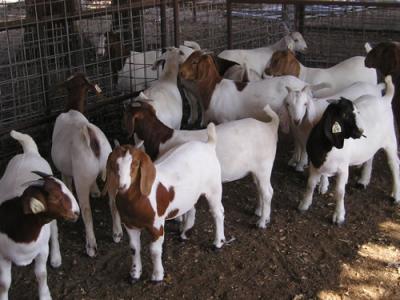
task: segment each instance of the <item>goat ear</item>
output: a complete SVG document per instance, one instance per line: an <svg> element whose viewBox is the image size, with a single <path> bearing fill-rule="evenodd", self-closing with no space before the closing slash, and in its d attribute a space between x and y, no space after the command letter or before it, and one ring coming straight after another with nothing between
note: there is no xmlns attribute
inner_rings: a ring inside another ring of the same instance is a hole
<svg viewBox="0 0 400 300"><path fill-rule="evenodd" d="M280 126L283 133L287 134L289 133L289 129L290 121L289 113L286 107L286 103L285 105L284 103L278 112L278 114L280 121Z"/></svg>
<svg viewBox="0 0 400 300"><path fill-rule="evenodd" d="M314 100L312 96L310 95L311 96L307 97L307 103L306 107L307 117L308 122L312 124L313 126L314 121L316 118L316 111L314 103Z"/></svg>
<svg viewBox="0 0 400 300"><path fill-rule="evenodd" d="M154 182L156 174L156 171L154 165L149 156L142 152L141 157L142 155L140 166L140 189L142 194L147 196L150 194L152 186Z"/></svg>
<svg viewBox="0 0 400 300"><path fill-rule="evenodd" d="M342 149L344 145L344 136L343 129L340 123L336 120L332 118L331 114L327 113L324 123L324 134L332 144L335 148Z"/></svg>
<svg viewBox="0 0 400 300"><path fill-rule="evenodd" d="M24 202L23 209L24 214L37 214L46 211L46 207L45 206L41 201L34 197L30 197L29 200Z"/></svg>
<svg viewBox="0 0 400 300"><path fill-rule="evenodd" d="M153 63L152 68L153 71L157 70L161 65L163 69L164 67L164 65L166 60L163 58L161 58L157 60Z"/></svg>
<svg viewBox="0 0 400 300"><path fill-rule="evenodd" d="M292 36L287 35L289 36L285 36L284 39L288 50L293 51L294 51L295 45L294 40L290 37Z"/></svg>

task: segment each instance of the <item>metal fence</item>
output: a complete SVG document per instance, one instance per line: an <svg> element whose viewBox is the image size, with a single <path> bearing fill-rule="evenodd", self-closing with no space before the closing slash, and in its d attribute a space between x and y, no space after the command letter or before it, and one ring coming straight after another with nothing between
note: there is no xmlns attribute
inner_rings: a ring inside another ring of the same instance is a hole
<svg viewBox="0 0 400 300"><path fill-rule="evenodd" d="M142 88L158 77L149 73L151 57L159 55L162 47L180 44L184 40L196 40L202 47L219 52L227 48L253 48L270 44L280 39L284 33L282 25L283 21L291 28L302 32L309 46L309 52L301 58L307 66L329 66L351 56L364 54L364 44L367 40L373 43L389 39L400 40L400 4L395 1L322 1L213 0L0 0L0 172L10 157L18 151L18 145L9 138L7 134L11 128L23 129L37 140L44 155L49 153L53 119L62 110L65 92L58 84L75 71L83 71L92 80L100 85L103 91L103 99L98 99L93 95L89 95L89 119L100 126L110 138L121 135L121 100L128 98L132 92ZM126 84L121 88L123 79Z"/></svg>

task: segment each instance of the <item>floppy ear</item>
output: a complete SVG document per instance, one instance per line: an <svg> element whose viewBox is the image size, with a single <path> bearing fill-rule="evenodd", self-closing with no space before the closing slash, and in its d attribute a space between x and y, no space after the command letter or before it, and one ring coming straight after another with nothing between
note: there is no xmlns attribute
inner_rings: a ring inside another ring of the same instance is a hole
<svg viewBox="0 0 400 300"><path fill-rule="evenodd" d="M295 42L294 41L291 37L292 36L288 35L284 37L285 42L288 50L294 51L295 46Z"/></svg>
<svg viewBox="0 0 400 300"><path fill-rule="evenodd" d="M128 137L130 137L134 134L135 124L135 118L130 112L128 108L124 113L124 119L125 129L126 129L128 133Z"/></svg>
<svg viewBox="0 0 400 300"><path fill-rule="evenodd" d="M338 121L333 118L331 114L328 113L324 121L324 134L332 144L335 148L342 149L344 144L344 137L342 125Z"/></svg>
<svg viewBox="0 0 400 300"><path fill-rule="evenodd" d="M283 104L278 112L278 114L280 122L280 126L283 133L288 134L289 132L290 119L288 110L287 109L285 103L284 106Z"/></svg>
<svg viewBox="0 0 400 300"><path fill-rule="evenodd" d="M309 122L309 123L313 124L316 116L316 111L314 103L314 99L310 96L308 97L307 98L307 103L306 107L307 119Z"/></svg>
<svg viewBox="0 0 400 300"><path fill-rule="evenodd" d="M150 194L153 183L154 183L156 172L154 165L151 160L149 156L143 152L141 153L140 174L140 189L142 194L147 196Z"/></svg>
<svg viewBox="0 0 400 300"><path fill-rule="evenodd" d="M216 68L216 66L213 59L211 55L203 55L200 59L199 64L198 62L197 72L196 76L197 80L203 80L208 78L209 73L211 69L210 67L213 66Z"/></svg>
<svg viewBox="0 0 400 300"><path fill-rule="evenodd" d="M23 208L24 215L25 214L37 214L46 211L46 207L45 206L41 201L34 197L30 197L28 201L24 201Z"/></svg>
<svg viewBox="0 0 400 300"><path fill-rule="evenodd" d="M164 58L160 58L154 62L152 66L152 70L154 71L158 69L161 65L163 69L164 67L164 65L166 60Z"/></svg>

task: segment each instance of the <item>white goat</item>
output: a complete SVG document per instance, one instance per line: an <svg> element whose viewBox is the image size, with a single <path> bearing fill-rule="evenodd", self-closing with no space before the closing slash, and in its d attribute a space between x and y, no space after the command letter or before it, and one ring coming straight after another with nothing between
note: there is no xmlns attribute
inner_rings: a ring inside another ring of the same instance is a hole
<svg viewBox="0 0 400 300"><path fill-rule="evenodd" d="M118 73L118 78L117 89L123 92L139 91L152 86L156 83L160 73L160 69L153 64L162 56L162 50L150 50L152 51L141 52L131 51L122 68ZM195 50L199 50L200 46L194 41L184 41L184 45L180 45L179 48L183 53L183 61Z"/></svg>
<svg viewBox="0 0 400 300"><path fill-rule="evenodd" d="M134 101L140 100L147 101L155 110L158 118L166 125L175 129L179 129L181 125L183 111L182 104L182 98L177 85L177 80L179 65L184 60L184 54L177 48L169 48L161 57L157 59L152 68L158 68L156 67L164 62L164 68L160 77L151 87L140 93L140 94Z"/></svg>
<svg viewBox="0 0 400 300"><path fill-rule="evenodd" d="M289 33L277 42L269 46L259 48L251 49L241 49L225 50L221 52L218 56L224 59L236 62L243 66L244 65L253 70L261 77L269 63L272 56L275 51L289 49L293 51L304 52L307 50L307 45L301 33L297 32Z"/></svg>
<svg viewBox="0 0 400 300"><path fill-rule="evenodd" d="M49 253L49 238L51 242L50 262L53 267L59 267L61 263L61 257L58 239L58 232L56 219L63 219L76 221L79 215L79 207L73 195L60 180L53 177L51 169L47 161L40 156L36 143L30 136L14 131L9 134L22 145L24 152L13 157L8 164L4 174L0 181L0 289L0 299L8 299L8 292L11 282L11 264L13 263L19 266L25 266L35 260L35 272L38 282L40 299L51 299L50 293L47 283L47 273L46 266Z"/></svg>
<svg viewBox="0 0 400 300"><path fill-rule="evenodd" d="M299 206L299 210L305 211L311 206L314 187L322 175L330 176L337 175L336 186L336 208L332 219L334 223L339 224L343 223L345 219L344 197L346 184L348 180L349 166L367 163L364 168L359 182L365 186L369 183L371 174L373 157L378 150L383 148L386 153L393 180L392 195L396 203L400 203L399 176L399 160L397 154L397 144L391 104L394 93L394 88L390 75L385 78L386 84L386 96L377 96L365 95L352 102L344 98L329 105L321 119L313 128L307 143L307 152L311 162L306 192L302 201Z"/></svg>
<svg viewBox="0 0 400 300"><path fill-rule="evenodd" d="M96 182L98 175L102 174L103 181L105 179L106 165L108 156L111 151L111 147L104 133L96 126L90 123L82 113L86 96L86 93L72 87L77 86L78 81L87 80L87 78L81 75L70 76L66 83L69 87L68 102L69 111L58 116L55 123L53 132L51 153L52 159L57 169L61 172L63 180L70 189L72 186L72 178L74 183L81 210L86 232L86 252L91 257L96 256L97 245L93 229L93 223L89 195L90 191L97 198L100 194ZM122 236L122 229L120 225L119 217L115 208L115 204L110 196L110 207L113 220L113 237L115 242L119 242Z"/></svg>
<svg viewBox="0 0 400 300"><path fill-rule="evenodd" d="M365 57L361 56L352 57L341 62L329 68L312 68L306 67L297 60L294 54L288 50L283 51L278 51L273 54L269 67L266 71L268 75L278 76L285 75L293 75L306 82L312 84L317 84L323 82L329 83L331 87L315 94L318 97L326 97L341 91L355 82L366 82L372 84L377 84L377 76L376 71L365 67L364 63Z"/></svg>
<svg viewBox="0 0 400 300"><path fill-rule="evenodd" d="M302 90L293 90L288 87L288 95L285 100L285 104L280 112L282 118L281 122L290 122L291 131L295 142L295 151L289 163L290 166L295 166L297 171L303 171L308 162L306 150L306 143L310 132L312 128L320 119L329 103L329 99L337 99L343 97L353 101L363 95L367 95L380 96L382 91L385 87L384 83L377 85L364 82L357 82L345 89L331 96L323 98L315 98L309 86L305 86ZM290 124L283 124L284 127Z"/></svg>
<svg viewBox="0 0 400 300"><path fill-rule="evenodd" d="M195 86L196 91L204 112L203 117L202 124L212 121L219 123L250 117L260 120L265 120L265 114L263 109L268 103L276 113L281 108L288 93L286 86L295 89L300 89L304 87L306 83L293 76L285 76L266 79L254 82L242 83L222 78L218 72L211 56L200 52L196 51L180 66L180 77ZM322 84L314 87L314 89L324 88L327 84Z"/></svg>
<svg viewBox="0 0 400 300"><path fill-rule="evenodd" d="M144 152L129 145L120 146L115 148L109 158L107 165L107 188L117 192L116 202L121 218L130 238L130 244L132 251L132 267L130 272L131 280L136 281L140 278L142 271L142 266L140 254L140 236L142 228L147 230L153 238L150 247L151 256L153 263L153 272L151 278L154 282L163 280L164 274L162 263L162 247L164 239L164 224L167 219L171 219L186 213L194 206L202 194L207 198L216 227L214 246L218 248L222 247L225 241L224 230L224 211L221 201L222 191L220 166L215 152L216 142L216 134L214 125L210 124L208 128L208 142L191 141L173 149L153 164L151 160Z"/></svg>
<svg viewBox="0 0 400 300"><path fill-rule="evenodd" d="M270 208L273 191L270 180L271 173L275 157L278 134L279 119L275 112L267 105L264 109L265 114L272 118L272 122L263 122L250 118L229 122L216 126L218 138L216 150L218 159L221 165L222 182L228 182L240 179L251 173L258 190L258 202L256 213L260 218L257 224L259 228L265 228L270 219ZM135 106L127 107L125 114L125 122L129 133L144 141L144 147L149 156L154 160L173 148L184 143L197 140L205 142L207 138L207 130L172 130L159 121L151 107L143 103L135 103ZM184 237L185 228L182 233Z"/></svg>
<svg viewBox="0 0 400 300"><path fill-rule="evenodd" d="M246 64L242 65L235 65L229 68L223 75L224 78L233 80L235 81L242 82L257 81L262 79L260 75L255 71L253 69L249 69Z"/></svg>

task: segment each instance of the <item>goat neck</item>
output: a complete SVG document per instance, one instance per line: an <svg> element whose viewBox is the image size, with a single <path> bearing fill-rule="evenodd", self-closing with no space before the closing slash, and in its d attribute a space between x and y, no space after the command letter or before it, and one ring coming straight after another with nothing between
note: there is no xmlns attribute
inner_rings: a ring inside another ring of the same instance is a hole
<svg viewBox="0 0 400 300"><path fill-rule="evenodd" d="M86 88L81 88L74 92L69 92L67 98L66 106L65 107L65 111L67 112L70 110L75 110L80 112L83 114L85 110L85 109L87 90Z"/></svg>
<svg viewBox="0 0 400 300"><path fill-rule="evenodd" d="M217 84L222 81L223 77L221 77L214 63L209 65L208 71L206 75L196 81L197 85L197 95L198 93L200 100L201 98L201 103L205 111L206 110L207 110L210 104L213 93Z"/></svg>
<svg viewBox="0 0 400 300"><path fill-rule="evenodd" d="M30 243L37 240L43 226L54 219L44 213L34 214L24 214L24 208L27 204L24 202L29 201L29 198L20 196L3 202L0 206L0 232L5 234L16 243Z"/></svg>
<svg viewBox="0 0 400 300"><path fill-rule="evenodd" d="M322 166L325 161L327 155L333 147L332 143L329 140L324 133L324 119L326 118L325 114L321 119L312 129L306 144L306 150L309 158L314 167L318 169L318 168Z"/></svg>
<svg viewBox="0 0 400 300"><path fill-rule="evenodd" d="M160 144L165 142L172 137L174 130L168 127L164 124L154 115L146 114L146 118L137 118L135 121L135 126L134 131L140 139L144 141L144 145L147 153L153 161L158 157L159 153Z"/></svg>
<svg viewBox="0 0 400 300"><path fill-rule="evenodd" d="M164 66L164 69L161 75L159 80L167 81L172 82L177 85L177 81L179 69L179 58L177 53L173 58L167 59Z"/></svg>

